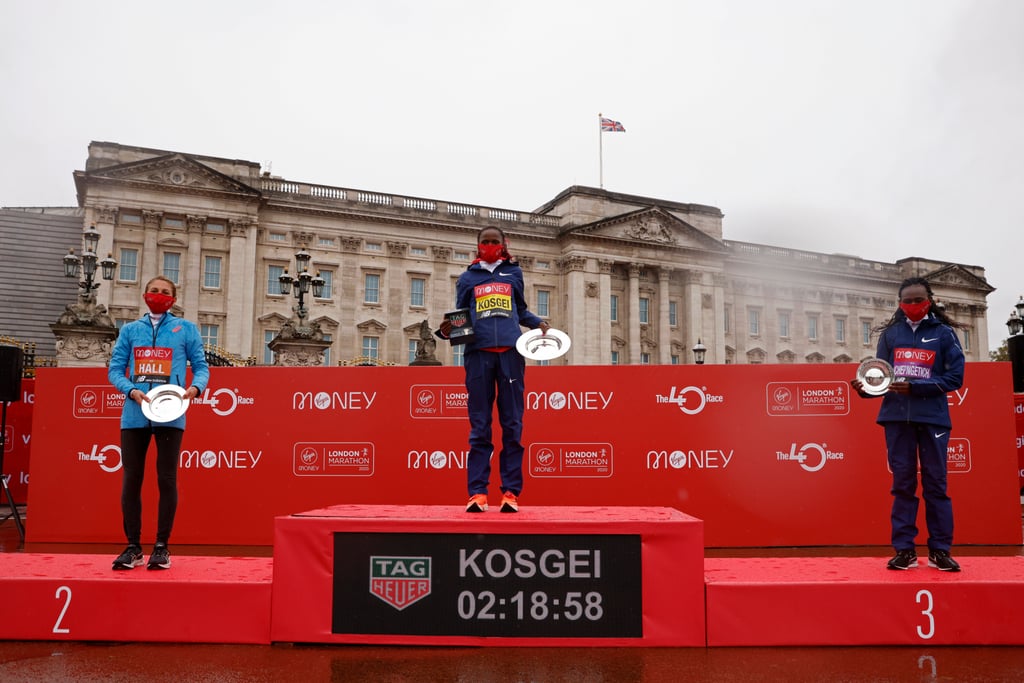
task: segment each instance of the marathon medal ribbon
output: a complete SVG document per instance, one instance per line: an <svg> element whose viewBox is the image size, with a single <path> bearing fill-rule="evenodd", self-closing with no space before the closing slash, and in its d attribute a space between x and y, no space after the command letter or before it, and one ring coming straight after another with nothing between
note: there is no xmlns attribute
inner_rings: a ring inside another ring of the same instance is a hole
<svg viewBox="0 0 1024 683"><path fill-rule="evenodd" d="M131 380L136 383L169 383L172 372L173 349L166 347L136 347L134 351L134 373Z"/></svg>

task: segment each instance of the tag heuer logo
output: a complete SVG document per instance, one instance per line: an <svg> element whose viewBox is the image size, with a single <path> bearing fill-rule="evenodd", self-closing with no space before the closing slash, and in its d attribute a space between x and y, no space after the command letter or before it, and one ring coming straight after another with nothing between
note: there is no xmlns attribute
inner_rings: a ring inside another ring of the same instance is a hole
<svg viewBox="0 0 1024 683"><path fill-rule="evenodd" d="M431 588L431 557L370 556L370 584L369 589L372 594L400 611L430 594Z"/></svg>

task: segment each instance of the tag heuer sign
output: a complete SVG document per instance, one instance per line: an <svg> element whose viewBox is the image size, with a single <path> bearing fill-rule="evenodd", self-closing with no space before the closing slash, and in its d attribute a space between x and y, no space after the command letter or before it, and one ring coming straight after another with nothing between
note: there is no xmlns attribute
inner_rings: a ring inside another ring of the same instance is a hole
<svg viewBox="0 0 1024 683"><path fill-rule="evenodd" d="M431 590L431 557L370 556L370 593L399 610L405 608L430 594Z"/></svg>

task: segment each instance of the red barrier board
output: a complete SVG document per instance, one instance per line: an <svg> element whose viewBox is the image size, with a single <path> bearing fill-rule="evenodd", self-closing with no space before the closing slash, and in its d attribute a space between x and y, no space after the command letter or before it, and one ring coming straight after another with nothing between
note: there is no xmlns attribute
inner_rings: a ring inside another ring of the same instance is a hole
<svg viewBox="0 0 1024 683"><path fill-rule="evenodd" d="M271 558L256 558L181 556L170 571L111 571L111 556L68 554L1 553L0 558L0 585L3 597L4 618L0 620L0 639L35 640L239 643L269 644L272 566Z"/></svg>
<svg viewBox="0 0 1024 683"><path fill-rule="evenodd" d="M516 514L488 513L468 515L452 506L354 506L348 504L279 518L276 523L271 636L274 641L334 643L483 646L705 646L702 522L669 508L534 507Z"/></svg>
<svg viewBox="0 0 1024 683"><path fill-rule="evenodd" d="M921 566L907 571L887 571L885 558L708 558L705 562L708 646L980 645L1019 645L1024 627L1024 557L959 557L964 572L948 573L924 566L928 560L920 558Z"/></svg>
<svg viewBox="0 0 1024 683"><path fill-rule="evenodd" d="M1024 394L1014 394L1014 407L1016 430L1016 438L1015 442L1019 472L1019 478L1021 495L1024 496Z"/></svg>
<svg viewBox="0 0 1024 683"><path fill-rule="evenodd" d="M531 367L527 369L523 506L668 506L703 520L708 547L887 544L889 539L890 482L882 430L874 421L880 403L850 395L849 381L856 365L609 366ZM465 469L468 435L462 367L286 368L213 368L210 387L191 404L179 465L180 502L172 543L270 545L274 517L339 504L463 506L467 497ZM29 542L120 542L119 410L123 397L107 383L104 369L41 369L37 378L27 533ZM956 544L1019 544L1022 540L1009 363L970 363L964 387L948 396L954 428L949 457L949 489L956 517ZM153 540L156 502L155 471L149 462L144 493L144 542ZM497 481L493 481L491 503L497 504Z"/></svg>
<svg viewBox="0 0 1024 683"><path fill-rule="evenodd" d="M31 441L31 425L35 396L35 379L22 379L21 384L22 400L7 404L7 416L4 438L3 474L9 475L8 486L15 503L22 504L26 502L29 477L29 460ZM0 503L5 504L9 502L0 495Z"/></svg>

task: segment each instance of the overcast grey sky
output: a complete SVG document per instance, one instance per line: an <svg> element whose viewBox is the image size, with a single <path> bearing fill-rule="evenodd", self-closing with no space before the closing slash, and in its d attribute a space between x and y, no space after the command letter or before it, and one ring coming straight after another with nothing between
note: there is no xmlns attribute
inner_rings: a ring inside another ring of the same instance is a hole
<svg viewBox="0 0 1024 683"><path fill-rule="evenodd" d="M645 0L391 1L125 1L35 0L0 2L0 142L0 206L76 205L72 171L83 168L90 140L257 161L287 179L523 210L535 209L571 184L599 185L597 113L623 122L627 133L604 134L604 187L609 190L716 206L725 212L725 238L888 261L918 256L983 266L996 291L989 299L989 346L995 349L1008 334L1004 323L1024 286L1024 3L1016 0Z"/></svg>

